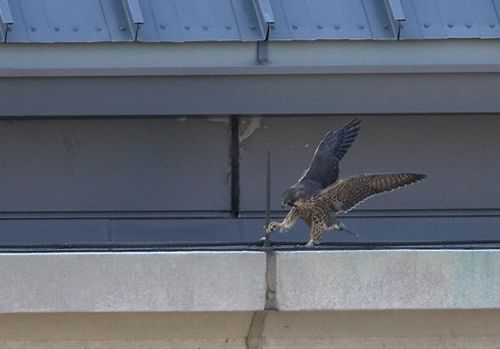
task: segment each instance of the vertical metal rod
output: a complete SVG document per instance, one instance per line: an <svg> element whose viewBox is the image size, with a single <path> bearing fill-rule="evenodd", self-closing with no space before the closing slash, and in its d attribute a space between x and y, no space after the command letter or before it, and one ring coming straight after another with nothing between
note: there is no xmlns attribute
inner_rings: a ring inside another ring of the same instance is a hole
<svg viewBox="0 0 500 349"><path fill-rule="evenodd" d="M271 154L269 150L267 152L267 161L266 184L266 202L265 223L265 227L267 227L270 223L271 200ZM264 241L263 246L266 247L270 247L270 234L264 234Z"/></svg>
<svg viewBox="0 0 500 349"><path fill-rule="evenodd" d="M270 221L271 199L271 163L270 158L271 160L271 154L269 150L267 152L267 161L266 182L266 213L265 211L266 226L269 225Z"/></svg>
<svg viewBox="0 0 500 349"><path fill-rule="evenodd" d="M231 190L231 216L236 219L239 215L240 207L240 152L239 129L239 118L236 116L230 116L230 131L231 137L230 154Z"/></svg>

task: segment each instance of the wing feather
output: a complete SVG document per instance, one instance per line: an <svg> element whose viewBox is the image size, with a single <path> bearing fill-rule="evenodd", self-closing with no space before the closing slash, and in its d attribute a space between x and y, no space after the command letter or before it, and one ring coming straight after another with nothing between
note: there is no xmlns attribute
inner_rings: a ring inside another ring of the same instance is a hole
<svg viewBox="0 0 500 349"><path fill-rule="evenodd" d="M341 212L347 212L351 210L359 204L374 195L393 190L412 184L425 178L426 176L422 174L404 173L399 173L395 174L371 174L343 179L321 191L314 199L315 205L336 213Z"/></svg>
<svg viewBox="0 0 500 349"><path fill-rule="evenodd" d="M327 132L315 151L310 167L305 171L304 175L300 178L298 183L303 184L307 184L307 182L313 182L321 188L325 188L337 180L339 173L339 162L344 156L354 141L360 128L360 121L355 119L336 131L331 131Z"/></svg>

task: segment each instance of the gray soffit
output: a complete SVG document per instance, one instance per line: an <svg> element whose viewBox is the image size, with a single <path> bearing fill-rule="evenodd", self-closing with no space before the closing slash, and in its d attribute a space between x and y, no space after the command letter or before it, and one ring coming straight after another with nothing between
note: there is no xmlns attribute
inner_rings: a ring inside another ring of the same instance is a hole
<svg viewBox="0 0 500 349"><path fill-rule="evenodd" d="M87 0L1 0L0 4L1 34L7 42L46 43L83 42L125 42L129 41L152 42L249 41L335 40L371 40L477 38L500 38L499 8L500 0L465 0L459 1L427 0L252 0ZM262 24L270 24L270 32L267 26Z"/></svg>

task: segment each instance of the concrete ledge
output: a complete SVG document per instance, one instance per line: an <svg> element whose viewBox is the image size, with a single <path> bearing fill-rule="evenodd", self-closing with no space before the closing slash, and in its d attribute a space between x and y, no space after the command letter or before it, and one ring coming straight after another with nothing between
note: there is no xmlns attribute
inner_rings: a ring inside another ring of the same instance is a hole
<svg viewBox="0 0 500 349"><path fill-rule="evenodd" d="M396 250L394 251L338 251L282 252L277 254L276 268L277 272L276 298L278 310L371 310L396 309L500 309L500 250Z"/></svg>
<svg viewBox="0 0 500 349"><path fill-rule="evenodd" d="M0 313L73 312L130 312L191 311L253 311L265 309L265 254L257 252L173 252L169 253L79 253L39 254L0 254Z"/></svg>
<svg viewBox="0 0 500 349"><path fill-rule="evenodd" d="M36 254L0 254L0 313L119 312L169 312L260 311L266 308L266 283L275 290L276 308L281 311L438 309L500 309L500 250L402 250L380 251L324 251L302 251L276 252L276 263L268 263L270 268L266 282L266 254L261 252L188 252L124 253L58 253Z"/></svg>

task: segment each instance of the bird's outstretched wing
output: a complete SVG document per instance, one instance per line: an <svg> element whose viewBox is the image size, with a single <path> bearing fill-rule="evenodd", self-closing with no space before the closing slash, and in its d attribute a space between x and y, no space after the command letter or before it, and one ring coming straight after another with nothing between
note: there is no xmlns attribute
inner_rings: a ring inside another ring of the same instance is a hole
<svg viewBox="0 0 500 349"><path fill-rule="evenodd" d="M343 127L334 132L330 131L326 133L316 150L310 166L305 172L298 182L307 186L308 182L313 182L313 187L325 188L337 180L339 173L339 162L344 156L356 137L360 128L360 120L353 120Z"/></svg>
<svg viewBox="0 0 500 349"><path fill-rule="evenodd" d="M356 206L370 197L375 195L409 185L425 178L426 176L422 174L404 173L396 174L371 174L343 179L323 190L313 199L315 206L337 213L340 212L348 212Z"/></svg>

